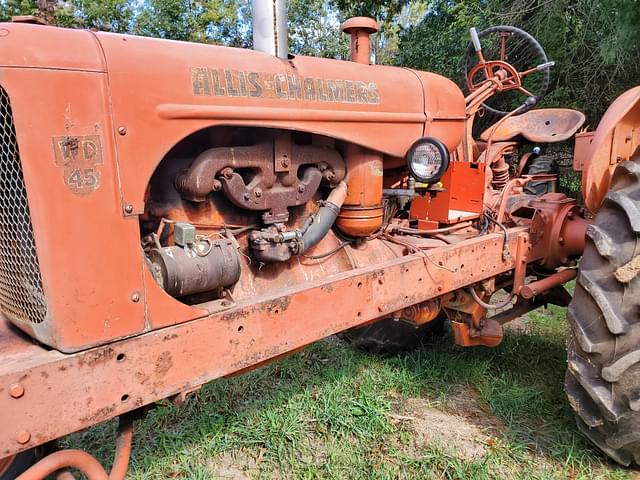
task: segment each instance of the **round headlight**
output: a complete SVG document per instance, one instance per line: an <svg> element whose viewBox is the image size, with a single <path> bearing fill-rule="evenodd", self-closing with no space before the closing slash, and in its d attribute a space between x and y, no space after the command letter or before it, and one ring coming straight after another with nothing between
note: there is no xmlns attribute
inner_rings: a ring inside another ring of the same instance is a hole
<svg viewBox="0 0 640 480"><path fill-rule="evenodd" d="M449 153L444 144L435 138L427 137L423 137L415 142L411 147L406 155L406 159L411 175L420 182L425 183L435 183L442 177L449 165Z"/></svg>

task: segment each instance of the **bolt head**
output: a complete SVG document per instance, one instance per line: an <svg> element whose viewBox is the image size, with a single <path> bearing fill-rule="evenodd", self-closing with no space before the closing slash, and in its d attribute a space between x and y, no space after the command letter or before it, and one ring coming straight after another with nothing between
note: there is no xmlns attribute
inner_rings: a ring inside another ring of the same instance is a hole
<svg viewBox="0 0 640 480"><path fill-rule="evenodd" d="M133 292L131 296L131 300L132 302L137 303L139 302L141 297L139 292L135 291L137 292Z"/></svg>
<svg viewBox="0 0 640 480"><path fill-rule="evenodd" d="M131 214L133 211L133 205L129 204L125 205L124 209L127 214Z"/></svg>
<svg viewBox="0 0 640 480"><path fill-rule="evenodd" d="M118 127L118 132L119 134L125 136L127 132L127 128L125 126L122 126Z"/></svg>
<svg viewBox="0 0 640 480"><path fill-rule="evenodd" d="M17 433L16 437L16 441L21 444L25 444L29 442L31 438L31 434L28 431L24 430Z"/></svg>
<svg viewBox="0 0 640 480"><path fill-rule="evenodd" d="M260 189L256 189L254 192L254 194L256 198L260 198L262 195L262 191Z"/></svg>
<svg viewBox="0 0 640 480"><path fill-rule="evenodd" d="M289 160L285 158L281 160L281 166L285 168L289 166Z"/></svg>
<svg viewBox="0 0 640 480"><path fill-rule="evenodd" d="M16 399L22 397L24 394L24 389L22 385L15 383L17 384L14 384L10 385L8 391L11 397Z"/></svg>
<svg viewBox="0 0 640 480"><path fill-rule="evenodd" d="M302 184L301 183L298 187L298 192L303 193L305 190L305 186Z"/></svg>

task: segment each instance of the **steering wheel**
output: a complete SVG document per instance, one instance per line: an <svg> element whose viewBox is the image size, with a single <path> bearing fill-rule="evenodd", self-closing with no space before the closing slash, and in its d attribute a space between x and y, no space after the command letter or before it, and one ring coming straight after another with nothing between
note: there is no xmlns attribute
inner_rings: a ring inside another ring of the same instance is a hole
<svg viewBox="0 0 640 480"><path fill-rule="evenodd" d="M472 40L468 43L462 63L465 80L465 89L467 94L474 92L490 78L498 75L500 79L499 95L495 95L484 102L483 106L485 110L499 116L503 116L529 100L528 105L517 112L523 113L539 102L547 92L550 79L550 68L554 62L549 62L545 52L536 39L521 29L510 26L493 26L477 34L475 29L471 29Z"/></svg>

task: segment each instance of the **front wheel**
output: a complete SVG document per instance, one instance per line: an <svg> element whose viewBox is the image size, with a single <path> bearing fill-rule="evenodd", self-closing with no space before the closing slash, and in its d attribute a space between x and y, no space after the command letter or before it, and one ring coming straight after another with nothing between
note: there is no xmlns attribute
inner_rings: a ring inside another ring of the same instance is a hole
<svg viewBox="0 0 640 480"><path fill-rule="evenodd" d="M568 310L568 318L571 329L565 387L569 401L575 412L577 424L581 432L601 450L615 461L626 466L633 464L640 465L640 277L640 154L636 154L634 160L621 163L615 171L609 192L593 224L587 230L587 241L578 276L574 296Z"/></svg>

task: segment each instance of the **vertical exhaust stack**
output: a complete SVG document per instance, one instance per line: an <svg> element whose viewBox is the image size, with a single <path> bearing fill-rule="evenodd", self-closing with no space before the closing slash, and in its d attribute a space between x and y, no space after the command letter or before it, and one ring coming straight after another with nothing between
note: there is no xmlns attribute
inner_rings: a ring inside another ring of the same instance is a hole
<svg viewBox="0 0 640 480"><path fill-rule="evenodd" d="M288 56L288 34L286 4L286 0L252 0L252 17L253 39L253 49L264 52L286 60Z"/></svg>

